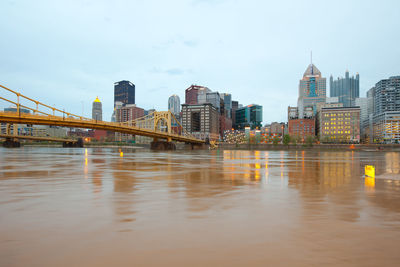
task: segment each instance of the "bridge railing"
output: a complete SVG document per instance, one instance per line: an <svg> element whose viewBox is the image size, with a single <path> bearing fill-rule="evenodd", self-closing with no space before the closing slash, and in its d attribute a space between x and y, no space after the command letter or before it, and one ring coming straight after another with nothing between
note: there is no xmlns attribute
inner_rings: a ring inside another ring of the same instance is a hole
<svg viewBox="0 0 400 267"><path fill-rule="evenodd" d="M18 114L24 113L26 109L30 111L34 114L48 116L54 116L70 118L78 119L83 120L92 120L86 118L82 116L73 114L48 105L41 102L28 97L20 93L6 87L0 84L0 87L15 96L15 101L0 96L0 99L10 104L14 105Z"/></svg>

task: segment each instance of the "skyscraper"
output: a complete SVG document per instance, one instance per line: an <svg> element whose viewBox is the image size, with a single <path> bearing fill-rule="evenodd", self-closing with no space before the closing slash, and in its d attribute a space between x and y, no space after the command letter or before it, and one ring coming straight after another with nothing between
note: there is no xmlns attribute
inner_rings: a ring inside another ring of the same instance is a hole
<svg viewBox="0 0 400 267"><path fill-rule="evenodd" d="M367 135L370 142L400 143L400 76L394 76L387 79L381 80L372 88L367 92L367 108L369 117L367 126L365 125Z"/></svg>
<svg viewBox="0 0 400 267"><path fill-rule="evenodd" d="M122 102L124 105L129 104L135 104L135 85L129 81L124 80L119 82L114 83L114 106L116 101Z"/></svg>
<svg viewBox="0 0 400 267"><path fill-rule="evenodd" d="M185 104L191 105L195 104L199 104L199 100L198 99L200 93L201 97L200 102L205 103L206 101L206 93L211 92L211 90L206 87L202 86L194 85L192 85L186 89L185 92Z"/></svg>
<svg viewBox="0 0 400 267"><path fill-rule="evenodd" d="M349 76L349 72L347 69L345 73L345 78L339 78L336 80L333 79L332 74L330 77L330 97L339 97L339 102L342 103L346 107L350 107L355 105L355 99L359 97L359 84L360 78L357 72L356 77L352 76L352 77Z"/></svg>
<svg viewBox="0 0 400 267"><path fill-rule="evenodd" d="M168 100L168 110L175 115L179 115L180 111L180 97L175 94L171 96L170 96Z"/></svg>
<svg viewBox="0 0 400 267"><path fill-rule="evenodd" d="M307 68L299 84L298 110L300 119L304 118L304 108L308 107L312 107L314 111L314 115L316 115L316 107L317 103L325 103L326 97L326 78L323 78L320 71L318 69L312 62Z"/></svg>
<svg viewBox="0 0 400 267"><path fill-rule="evenodd" d="M223 93L219 95L223 98L224 102L224 107L226 111L227 117L230 118L232 117L232 98L231 94L227 93Z"/></svg>
<svg viewBox="0 0 400 267"><path fill-rule="evenodd" d="M388 79L384 79L376 83L374 93L374 115L386 112L387 111L400 111L400 76L395 76Z"/></svg>
<svg viewBox="0 0 400 267"><path fill-rule="evenodd" d="M95 97L97 98L93 101L92 108L92 119L100 121L102 121L102 104L98 97Z"/></svg>

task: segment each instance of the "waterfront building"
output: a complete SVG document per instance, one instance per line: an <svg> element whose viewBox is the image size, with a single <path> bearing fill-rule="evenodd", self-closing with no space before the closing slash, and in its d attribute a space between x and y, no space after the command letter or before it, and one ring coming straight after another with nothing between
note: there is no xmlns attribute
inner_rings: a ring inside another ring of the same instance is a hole
<svg viewBox="0 0 400 267"><path fill-rule="evenodd" d="M239 129L244 129L245 127L249 127L252 129L258 128L260 129L262 125L261 126L262 120L262 107L261 105L251 104L253 105L248 105L241 108L239 108L235 111L236 115L236 127Z"/></svg>
<svg viewBox="0 0 400 267"><path fill-rule="evenodd" d="M317 103L326 103L326 78L322 77L321 73L315 65L311 63L307 68L302 78L299 83L299 88L298 107L299 117L300 119L304 118L304 107L313 107L314 117L316 114L316 107Z"/></svg>
<svg viewBox="0 0 400 267"><path fill-rule="evenodd" d="M307 136L315 136L316 123L314 113L314 108L310 106L304 107L302 112L303 116L301 119L300 116L299 107L292 107L288 106L288 134L293 137L300 139L301 141L305 140Z"/></svg>
<svg viewBox="0 0 400 267"><path fill-rule="evenodd" d="M102 104L98 97L97 96L92 105L92 119L100 121L102 121Z"/></svg>
<svg viewBox="0 0 400 267"><path fill-rule="evenodd" d="M340 143L351 143L349 142L358 143L360 140L360 107L323 107L319 113L319 137L321 142Z"/></svg>
<svg viewBox="0 0 400 267"><path fill-rule="evenodd" d="M213 105L208 103L194 105L182 104L182 127L188 132L195 137L204 140L218 140L220 135L219 134L219 113Z"/></svg>
<svg viewBox="0 0 400 267"><path fill-rule="evenodd" d="M114 106L117 101L121 102L125 105L130 104L135 104L135 85L129 81L125 80L114 83Z"/></svg>
<svg viewBox="0 0 400 267"><path fill-rule="evenodd" d="M282 137L285 133L286 125L286 123L282 122L272 122L271 124L267 125L264 126L266 127L262 130L265 132L269 134L276 135L282 135Z"/></svg>
<svg viewBox="0 0 400 267"><path fill-rule="evenodd" d="M340 103L343 103L343 106L346 107L355 106L355 99L359 97L359 89L360 77L357 72L356 77L352 76L352 77L349 76L349 72L350 71L346 70L344 78L337 78L337 80L334 80L332 74L330 77L330 97L338 97Z"/></svg>
<svg viewBox="0 0 400 267"><path fill-rule="evenodd" d="M374 91L374 115L379 115L385 112L390 111L400 111L400 76L395 76L388 79L384 79L376 83Z"/></svg>
<svg viewBox="0 0 400 267"><path fill-rule="evenodd" d="M373 141L379 143L400 143L400 111L388 111L375 115L373 118Z"/></svg>
<svg viewBox="0 0 400 267"><path fill-rule="evenodd" d="M296 119L292 119L288 121L288 134L292 137L299 138L303 143L307 137L308 136L315 136L315 117L310 117L312 118L307 118L299 119L301 118Z"/></svg>
<svg viewBox="0 0 400 267"><path fill-rule="evenodd" d="M374 142L397 143L400 141L398 137L400 130L397 126L398 115L400 111L400 76L394 76L387 79L383 79L367 92L367 108L369 117L368 118L368 126L366 131L369 142Z"/></svg>
<svg viewBox="0 0 400 267"><path fill-rule="evenodd" d="M326 103L317 103L317 116L314 118L316 119L315 122L316 135L319 136L320 136L320 123L321 125L320 118L320 112L322 108L339 108L343 107L343 103L337 102L338 98L336 97L332 97L334 98L330 98L330 101ZM335 100L336 100L336 102L332 102Z"/></svg>
<svg viewBox="0 0 400 267"><path fill-rule="evenodd" d="M180 99L178 95L174 94L175 95L170 96L168 100L168 110L176 116L177 115L179 115L180 111Z"/></svg>

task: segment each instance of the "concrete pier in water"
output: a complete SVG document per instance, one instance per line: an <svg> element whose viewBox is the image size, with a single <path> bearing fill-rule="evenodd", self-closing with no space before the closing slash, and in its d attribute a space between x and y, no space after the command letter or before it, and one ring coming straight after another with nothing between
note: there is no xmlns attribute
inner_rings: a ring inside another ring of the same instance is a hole
<svg viewBox="0 0 400 267"><path fill-rule="evenodd" d="M20 142L12 139L11 138L7 138L3 143L3 147L12 148L17 148L21 146Z"/></svg>

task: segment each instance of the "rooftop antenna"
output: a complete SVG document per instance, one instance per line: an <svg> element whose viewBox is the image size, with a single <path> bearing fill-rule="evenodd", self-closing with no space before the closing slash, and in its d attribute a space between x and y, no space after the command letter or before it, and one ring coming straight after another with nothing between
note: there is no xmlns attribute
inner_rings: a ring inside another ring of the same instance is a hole
<svg viewBox="0 0 400 267"><path fill-rule="evenodd" d="M311 51L311 74L314 75L313 70L312 57L312 49Z"/></svg>

